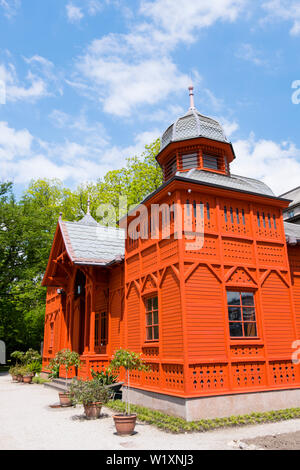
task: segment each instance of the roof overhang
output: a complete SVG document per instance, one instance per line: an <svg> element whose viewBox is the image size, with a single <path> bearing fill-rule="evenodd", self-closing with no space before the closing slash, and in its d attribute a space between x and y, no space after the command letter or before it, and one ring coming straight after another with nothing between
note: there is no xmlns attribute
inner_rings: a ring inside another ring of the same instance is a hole
<svg viewBox="0 0 300 470"><path fill-rule="evenodd" d="M199 137L194 137L170 142L156 155L156 159L159 164L162 164L162 160L174 149L179 150L180 152L180 147L187 146L190 141L191 145L200 144L205 144L207 141L207 144L216 146L225 149L229 147L232 158L230 162L236 158L235 152L233 146L231 142L225 142L205 137L197 136Z"/></svg>

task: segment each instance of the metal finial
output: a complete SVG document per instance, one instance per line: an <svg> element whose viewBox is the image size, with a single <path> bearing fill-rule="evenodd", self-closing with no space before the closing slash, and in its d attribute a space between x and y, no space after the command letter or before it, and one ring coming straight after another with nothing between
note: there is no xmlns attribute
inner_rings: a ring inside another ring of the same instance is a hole
<svg viewBox="0 0 300 470"><path fill-rule="evenodd" d="M90 215L90 195L88 194L87 209L87 215Z"/></svg>
<svg viewBox="0 0 300 470"><path fill-rule="evenodd" d="M59 215L59 220L62 220L62 217L63 213L61 211Z"/></svg>
<svg viewBox="0 0 300 470"><path fill-rule="evenodd" d="M191 85L187 88L189 89L190 103L190 109L195 109L194 98L194 89L193 85Z"/></svg>

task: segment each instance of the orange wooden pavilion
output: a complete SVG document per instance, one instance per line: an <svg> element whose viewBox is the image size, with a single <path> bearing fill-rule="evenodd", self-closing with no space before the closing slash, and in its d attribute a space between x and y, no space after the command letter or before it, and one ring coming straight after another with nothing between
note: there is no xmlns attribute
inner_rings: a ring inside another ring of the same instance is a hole
<svg viewBox="0 0 300 470"><path fill-rule="evenodd" d="M79 353L83 364L79 371L79 377L90 377L90 369L99 370L107 366L115 350L122 347L141 353L151 368L151 373L131 373L131 400L135 402L190 419L231 415L238 413L300 406L300 367L292 358L296 351L295 340L300 339L300 225L284 223L282 214L289 204L289 200L275 196L271 189L260 181L231 174L230 165L235 157L234 150L218 122L199 113L194 106L193 90L190 86L190 109L164 132L157 160L163 169L164 179L162 186L143 201L149 213L141 222L139 211L130 213L126 219L127 229L134 221L139 229L130 237L123 228L106 228L97 223L88 212L80 222L69 222L59 219L43 283L47 287L46 316L43 361L43 370L47 371L49 362L60 349L69 348ZM200 237L195 245L194 237L200 220L204 229L204 239ZM175 223L181 217L188 223L189 231ZM152 206L158 207L158 219L153 220ZM170 221L170 236L164 236L164 228Z"/></svg>

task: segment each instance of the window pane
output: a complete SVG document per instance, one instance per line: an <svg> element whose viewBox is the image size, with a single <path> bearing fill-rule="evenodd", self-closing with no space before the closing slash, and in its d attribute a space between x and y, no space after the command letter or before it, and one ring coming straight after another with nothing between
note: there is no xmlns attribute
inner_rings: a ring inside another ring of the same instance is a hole
<svg viewBox="0 0 300 470"><path fill-rule="evenodd" d="M255 323L244 323L244 327L245 337L250 337L257 336L256 325Z"/></svg>
<svg viewBox="0 0 300 470"><path fill-rule="evenodd" d="M151 311L152 309L152 298L148 299L147 300L147 311Z"/></svg>
<svg viewBox="0 0 300 470"><path fill-rule="evenodd" d="M242 305L245 306L254 306L254 294L252 293L247 292L245 293L241 293L242 299Z"/></svg>
<svg viewBox="0 0 300 470"><path fill-rule="evenodd" d="M159 338L159 330L158 326L155 326L153 329L153 339L158 340Z"/></svg>
<svg viewBox="0 0 300 470"><path fill-rule="evenodd" d="M187 169L196 168L198 167L198 154L196 153L194 154L188 154L182 155L182 168L183 170Z"/></svg>
<svg viewBox="0 0 300 470"><path fill-rule="evenodd" d="M241 308L237 307L228 307L229 319L231 321L237 321L242 320L241 313Z"/></svg>
<svg viewBox="0 0 300 470"><path fill-rule="evenodd" d="M151 340L153 339L152 336L152 328L150 327L151 328L147 328L147 340Z"/></svg>
<svg viewBox="0 0 300 470"><path fill-rule="evenodd" d="M158 322L158 311L154 311L153 314L153 324L156 324L157 326Z"/></svg>
<svg viewBox="0 0 300 470"><path fill-rule="evenodd" d="M158 309L158 297L154 297L153 300L153 309Z"/></svg>
<svg viewBox="0 0 300 470"><path fill-rule="evenodd" d="M255 309L251 307L244 307L243 310L243 320L246 321L255 321Z"/></svg>
<svg viewBox="0 0 300 470"><path fill-rule="evenodd" d="M147 324L148 326L152 325L152 313L147 313L146 318Z"/></svg>
<svg viewBox="0 0 300 470"><path fill-rule="evenodd" d="M230 323L230 336L233 337L243 336L242 323Z"/></svg>
<svg viewBox="0 0 300 470"><path fill-rule="evenodd" d="M218 170L218 161L217 157L213 156L205 155L203 155L203 166L206 168L217 170Z"/></svg>
<svg viewBox="0 0 300 470"><path fill-rule="evenodd" d="M228 305L240 305L240 294L241 293L237 292L228 291L227 294Z"/></svg>

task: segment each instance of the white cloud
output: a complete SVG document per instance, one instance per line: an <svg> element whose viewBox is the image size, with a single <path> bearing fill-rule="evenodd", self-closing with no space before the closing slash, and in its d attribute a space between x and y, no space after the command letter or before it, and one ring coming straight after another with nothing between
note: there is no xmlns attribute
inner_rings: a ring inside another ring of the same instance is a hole
<svg viewBox="0 0 300 470"><path fill-rule="evenodd" d="M219 21L234 22L247 4L247 0L205 0L189 2L185 0L160 0L152 1L142 0L140 12L153 21L157 28L153 35L158 42L167 41L173 45L180 41L189 43L194 42L197 38L197 33L200 29L212 26L215 22Z"/></svg>
<svg viewBox="0 0 300 470"><path fill-rule="evenodd" d="M292 23L290 30L290 35L296 36L300 35L300 4L298 0L267 0L262 6L267 12L268 17L264 20L271 21L275 19L279 21L288 21Z"/></svg>
<svg viewBox="0 0 300 470"><path fill-rule="evenodd" d="M221 117L217 119L221 124L224 130L226 137L229 138L238 130L239 126L237 122L235 121L229 121L227 118Z"/></svg>
<svg viewBox="0 0 300 470"><path fill-rule="evenodd" d="M135 135L133 144L127 147L114 146L100 134L101 124L92 126L81 116L72 120L71 116L64 113L61 123L65 128L77 130L76 139L64 139L60 142L51 142L43 141L35 137L26 129L18 130L12 128L5 122L0 122L0 157L1 179L13 180L17 184L27 184L30 180L38 178L58 178L66 182L71 186L95 180L103 176L110 170L122 167L125 163L126 158L142 154L145 145L150 143L160 134L157 129ZM58 111L52 112L52 118L58 115ZM77 133L80 127L81 133ZM80 142L78 136L80 134Z"/></svg>
<svg viewBox="0 0 300 470"><path fill-rule="evenodd" d="M93 41L86 50L85 54L77 59L76 66L76 71L69 83L80 92L86 95L88 90L93 99L98 98L103 104L104 111L119 116L130 116L140 106L153 106L166 101L170 94L179 92L188 86L190 79L186 74L182 73L172 59L171 54L179 42L189 44L197 40L199 31L214 24L218 21L235 21L245 5L247 0L204 0L196 2L187 2L183 0L157 0L152 2L142 1L137 15L137 19L127 34L109 34Z"/></svg>
<svg viewBox="0 0 300 470"><path fill-rule="evenodd" d="M66 12L69 23L79 23L84 17L86 13L90 16L94 16L101 11L103 7L102 3L98 0L77 0L75 5L72 1L66 5Z"/></svg>
<svg viewBox="0 0 300 470"><path fill-rule="evenodd" d="M105 112L119 116L129 116L138 105L153 105L162 101L172 92L176 92L186 87L189 80L188 76L181 73L176 66L169 58L165 57L154 59L146 59L136 63L130 63L117 57L104 57L90 52L77 64L77 68L82 77L91 81L91 89L97 94L99 99L103 104L103 108Z"/></svg>
<svg viewBox="0 0 300 470"><path fill-rule="evenodd" d="M278 195L294 187L299 186L300 162L300 150L291 142L275 142L271 140L263 140L265 139L256 140L254 134L251 134L247 140L239 140L233 143L236 155L236 160L232 163L231 168L232 172L242 175L255 178L263 181Z"/></svg>
<svg viewBox="0 0 300 470"><path fill-rule="evenodd" d="M0 161L3 162L4 160L8 161L13 159L16 157L30 155L33 138L27 129L17 131L14 129L9 127L7 122L0 121Z"/></svg>
<svg viewBox="0 0 300 470"><path fill-rule="evenodd" d="M55 71L54 64L43 57L37 55L30 58L23 57L24 62L28 65L27 75L24 77L19 77L15 66L12 61L8 62L0 62L0 78L5 84L7 102L28 101L35 101L44 97L53 95L55 92L62 94L63 92L60 83L60 74Z"/></svg>
<svg viewBox="0 0 300 470"><path fill-rule="evenodd" d="M248 43L243 43L240 47L236 54L236 57L243 60L248 61L252 63L257 66L263 66L267 65L267 61L262 58L261 55L262 57L261 51L255 49L252 45Z"/></svg>
<svg viewBox="0 0 300 470"><path fill-rule="evenodd" d="M80 22L80 21L84 16L84 14L82 12L81 8L78 7L72 4L67 4L66 7L66 11L69 22L73 23Z"/></svg>
<svg viewBox="0 0 300 470"><path fill-rule="evenodd" d="M16 15L21 4L20 0L0 0L0 7L2 7L4 14L7 18L10 18Z"/></svg>
<svg viewBox="0 0 300 470"><path fill-rule="evenodd" d="M102 10L103 6L101 2L97 0L91 0L87 1L85 0L85 4L87 5L87 10L89 15L93 16L100 12Z"/></svg>

